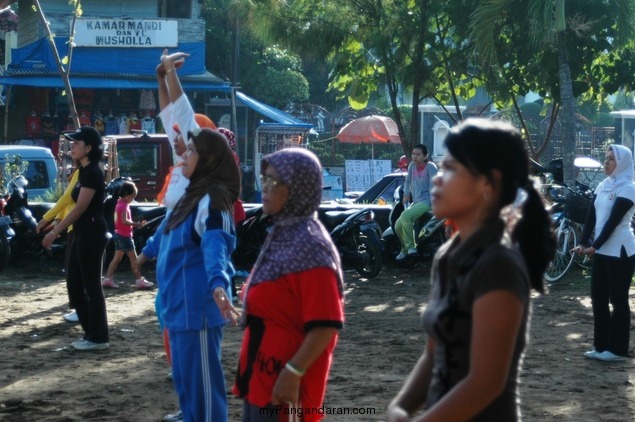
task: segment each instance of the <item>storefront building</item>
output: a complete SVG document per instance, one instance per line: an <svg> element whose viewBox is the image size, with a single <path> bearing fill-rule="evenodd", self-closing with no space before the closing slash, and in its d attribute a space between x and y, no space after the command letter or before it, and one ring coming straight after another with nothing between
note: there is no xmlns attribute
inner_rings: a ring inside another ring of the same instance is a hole
<svg viewBox="0 0 635 422"><path fill-rule="evenodd" d="M173 1L163 0L82 0L81 4L83 12L76 22L70 66L70 79L80 123L93 125L105 135L128 133L135 129L146 130L150 133L161 131L161 124L157 117L159 111L155 69L165 47L171 52L182 51L190 54L179 74L184 89L197 112L205 112L205 106L196 107L196 94L203 96L213 93L223 95L232 91L228 83L205 70L205 22L200 17L200 5L198 0ZM69 117L69 104L53 51L38 13L32 6L32 0L0 1L0 7L16 2L19 16L16 33L6 33L8 48L0 80L5 96L2 143L23 142L50 146L51 141L57 139L61 131L74 129L73 121ZM67 0L47 0L40 2L54 39L60 58L68 58L70 31L74 10Z"/></svg>

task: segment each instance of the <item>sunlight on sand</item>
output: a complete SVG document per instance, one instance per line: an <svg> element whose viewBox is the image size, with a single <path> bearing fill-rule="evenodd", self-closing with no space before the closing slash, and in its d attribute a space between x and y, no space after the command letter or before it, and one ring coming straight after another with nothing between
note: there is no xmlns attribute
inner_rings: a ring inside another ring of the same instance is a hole
<svg viewBox="0 0 635 422"><path fill-rule="evenodd" d="M390 306L387 304L379 304L381 305L368 306L363 309L364 311L371 312L381 312L387 309Z"/></svg>
<svg viewBox="0 0 635 422"><path fill-rule="evenodd" d="M409 304L407 305L399 306L394 308L394 312L404 312L408 310L413 308L414 306L413 304Z"/></svg>
<svg viewBox="0 0 635 422"><path fill-rule="evenodd" d="M580 304L587 308L591 308L591 300L590 296L588 297L583 297L579 299Z"/></svg>

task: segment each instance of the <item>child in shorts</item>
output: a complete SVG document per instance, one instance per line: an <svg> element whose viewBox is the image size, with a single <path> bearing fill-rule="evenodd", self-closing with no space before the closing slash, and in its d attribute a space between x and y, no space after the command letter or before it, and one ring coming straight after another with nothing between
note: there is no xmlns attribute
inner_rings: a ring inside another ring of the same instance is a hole
<svg viewBox="0 0 635 422"><path fill-rule="evenodd" d="M119 287L112 278L125 252L129 259L132 271L136 279L135 287L138 289L146 289L154 287L154 283L146 281L141 275L136 263L137 257L133 237L133 227L143 227L146 221L138 222L131 221L131 213L129 205L137 195L137 190L136 186L133 182L125 181L120 189L119 198L115 208L114 218L115 232L113 236L115 247L115 254L108 268L106 276L102 282L102 287L115 288Z"/></svg>

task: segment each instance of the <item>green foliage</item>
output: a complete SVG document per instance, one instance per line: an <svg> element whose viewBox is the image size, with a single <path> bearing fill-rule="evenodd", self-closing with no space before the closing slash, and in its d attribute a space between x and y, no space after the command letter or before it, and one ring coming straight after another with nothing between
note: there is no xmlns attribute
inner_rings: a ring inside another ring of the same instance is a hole
<svg viewBox="0 0 635 422"><path fill-rule="evenodd" d="M309 97L309 91L308 82L304 76L299 72L294 70L285 70L281 71L271 68L265 70L264 76L256 85L256 91L260 100L277 108L283 109L290 104L307 101Z"/></svg>
<svg viewBox="0 0 635 422"><path fill-rule="evenodd" d="M543 106L535 102L530 102L524 104L520 106L521 111L534 119L534 120L539 122L541 120L543 113Z"/></svg>
<svg viewBox="0 0 635 422"><path fill-rule="evenodd" d="M633 102L633 95L622 88L617 94L613 105L615 110L622 110L629 109L633 108L634 103Z"/></svg>
<svg viewBox="0 0 635 422"><path fill-rule="evenodd" d="M599 112L598 115L597 120L593 123L595 123L595 126L602 127L610 127L614 126L615 122L615 118L612 116L607 112Z"/></svg>
<svg viewBox="0 0 635 422"><path fill-rule="evenodd" d="M13 161L9 161L12 159L7 155L5 155L6 162L3 169L3 176L0 181L0 192L6 193L6 183L13 178L17 176L25 173L28 167L29 163L28 161L23 161L19 154L12 157Z"/></svg>
<svg viewBox="0 0 635 422"><path fill-rule="evenodd" d="M409 152L413 142L419 138L418 105L426 98L456 109L474 95L479 87L484 87L499 109L511 108L518 97L534 91L559 108L564 96L568 105L560 113L561 118L572 115L571 98L585 94L593 99L594 106L604 107L604 98L620 86L630 91L635 84L635 50L632 36L635 31L635 0L593 1L567 2L564 16L568 31L558 39L554 0L493 0L485 2L454 0L439 2L379 0L375 1L343 0L336 2L317 0L292 0L285 2L274 0L233 0L231 9L252 38L265 45L275 45L332 66L329 76L329 93L357 110L366 107L379 90L387 92L385 99L400 130L404 152ZM533 105L521 113L536 119L537 107ZM557 52L568 50L568 63L564 63ZM568 83L561 70L567 68L571 77ZM410 104L409 111L401 106L404 100ZM257 62L252 74L257 77L259 70ZM548 117L542 109L539 118Z"/></svg>
<svg viewBox="0 0 635 422"><path fill-rule="evenodd" d="M309 97L309 83L302 73L302 61L297 55L273 45L260 51L251 51L252 66L246 73L246 82L244 89L247 93L272 106L283 109L290 104L307 101Z"/></svg>
<svg viewBox="0 0 635 422"><path fill-rule="evenodd" d="M51 189L47 190L43 196L34 198L33 201L36 202L45 202L56 203L60 199L64 192L64 189L61 183L56 183L55 189Z"/></svg>
<svg viewBox="0 0 635 422"><path fill-rule="evenodd" d="M466 31L459 28L470 20L470 7L465 7L465 0L452 0L445 2L424 2L420 0L397 2L382 0L371 2L360 2L356 0L344 0L337 2L325 2L321 0L297 0L289 2L279 2L275 0L237 0L233 3L235 12L253 36L264 43L277 44L306 56L327 58L332 65L328 89L340 100L346 99L353 109L363 109L379 89L386 87L388 101L400 130L404 151L411 151L410 139L418 139L418 106L423 98L433 98L442 103L451 102L458 107L461 96L467 98L476 92L475 88L482 83L469 72L470 45L466 40ZM399 107L401 98L407 98L411 105L410 116L406 119ZM406 125L401 119L409 120L410 124Z"/></svg>

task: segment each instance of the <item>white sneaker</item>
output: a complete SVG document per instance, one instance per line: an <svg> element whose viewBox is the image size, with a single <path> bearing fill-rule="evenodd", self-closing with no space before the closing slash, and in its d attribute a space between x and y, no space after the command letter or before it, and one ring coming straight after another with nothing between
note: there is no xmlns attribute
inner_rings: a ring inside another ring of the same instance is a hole
<svg viewBox="0 0 635 422"><path fill-rule="evenodd" d="M615 361L625 361L628 357L616 355L611 352L607 350L603 352L598 354L597 354L596 358L602 361L608 361L606 362Z"/></svg>
<svg viewBox="0 0 635 422"><path fill-rule="evenodd" d="M111 288L116 289L120 287L114 282L113 278L104 278L102 281L102 287L103 287Z"/></svg>
<svg viewBox="0 0 635 422"><path fill-rule="evenodd" d="M153 287L155 283L149 282L144 278L146 277L142 277L136 280L136 282L135 287L138 289L149 289Z"/></svg>
<svg viewBox="0 0 635 422"><path fill-rule="evenodd" d="M163 421L174 422L182 421L185 419L184 418L181 411L179 409L179 411L173 414L167 414L163 419Z"/></svg>
<svg viewBox="0 0 635 422"><path fill-rule="evenodd" d="M73 345L76 351L77 350L85 351L92 350L103 350L109 348L109 343L95 343L85 339L83 339Z"/></svg>
<svg viewBox="0 0 635 422"><path fill-rule="evenodd" d="M74 323L78 323L79 321L79 319L76 312L74 310L73 312L63 315L63 319L68 322Z"/></svg>
<svg viewBox="0 0 635 422"><path fill-rule="evenodd" d="M86 340L83 338L76 340L71 343L71 346L74 347L78 344Z"/></svg>
<svg viewBox="0 0 635 422"><path fill-rule="evenodd" d="M418 254L418 252L416 248L411 248L409 249L408 250L408 255L413 255Z"/></svg>
<svg viewBox="0 0 635 422"><path fill-rule="evenodd" d="M588 351L584 353L584 356L589 359L598 359L598 355L600 355L600 352L598 352L594 349L595 350Z"/></svg>
<svg viewBox="0 0 635 422"><path fill-rule="evenodd" d="M407 256L407 254L403 252L401 252L398 256L397 254L396 260L402 260L406 258Z"/></svg>

